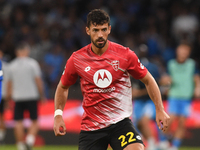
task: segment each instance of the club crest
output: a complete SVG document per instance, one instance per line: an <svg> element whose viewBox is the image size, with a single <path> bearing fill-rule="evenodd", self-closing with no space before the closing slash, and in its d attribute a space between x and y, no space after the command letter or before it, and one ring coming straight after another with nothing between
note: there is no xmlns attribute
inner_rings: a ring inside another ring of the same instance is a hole
<svg viewBox="0 0 200 150"><path fill-rule="evenodd" d="M115 60L111 62L112 66L115 71L118 71L119 67L119 61L117 60Z"/></svg>

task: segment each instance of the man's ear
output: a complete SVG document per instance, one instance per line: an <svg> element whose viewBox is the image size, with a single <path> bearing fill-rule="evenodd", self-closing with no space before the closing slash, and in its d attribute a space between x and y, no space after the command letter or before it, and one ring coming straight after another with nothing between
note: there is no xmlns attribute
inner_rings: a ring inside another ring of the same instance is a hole
<svg viewBox="0 0 200 150"><path fill-rule="evenodd" d="M87 26L86 28L86 32L89 36L90 34L90 30Z"/></svg>
<svg viewBox="0 0 200 150"><path fill-rule="evenodd" d="M111 31L111 24L109 27L109 35Z"/></svg>

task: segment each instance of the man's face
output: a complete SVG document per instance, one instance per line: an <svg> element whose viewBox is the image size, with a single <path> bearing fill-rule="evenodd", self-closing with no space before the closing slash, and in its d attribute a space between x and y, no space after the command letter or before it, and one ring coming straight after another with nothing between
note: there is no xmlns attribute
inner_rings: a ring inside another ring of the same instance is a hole
<svg viewBox="0 0 200 150"><path fill-rule="evenodd" d="M106 43L111 30L111 26L108 25L108 23L106 23L102 25L97 25L91 24L89 28L87 26L86 28L86 32L89 36L90 35L92 43L98 48L102 48L104 47Z"/></svg>
<svg viewBox="0 0 200 150"><path fill-rule="evenodd" d="M28 46L25 47L21 49L16 51L16 55L19 56L29 56L30 51L30 47Z"/></svg>
<svg viewBox="0 0 200 150"><path fill-rule="evenodd" d="M176 53L177 55L177 60L182 63L190 56L190 51L191 51L190 47L184 45L180 45L177 49Z"/></svg>

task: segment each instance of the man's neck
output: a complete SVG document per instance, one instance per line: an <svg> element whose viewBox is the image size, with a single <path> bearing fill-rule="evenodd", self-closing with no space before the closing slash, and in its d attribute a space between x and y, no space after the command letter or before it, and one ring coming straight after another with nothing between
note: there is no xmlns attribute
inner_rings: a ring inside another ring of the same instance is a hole
<svg viewBox="0 0 200 150"><path fill-rule="evenodd" d="M109 44L108 40L103 48L97 48L92 42L91 44L91 48L94 53L100 56L108 49Z"/></svg>
<svg viewBox="0 0 200 150"><path fill-rule="evenodd" d="M17 55L18 58L24 58L28 57L28 56L24 54Z"/></svg>

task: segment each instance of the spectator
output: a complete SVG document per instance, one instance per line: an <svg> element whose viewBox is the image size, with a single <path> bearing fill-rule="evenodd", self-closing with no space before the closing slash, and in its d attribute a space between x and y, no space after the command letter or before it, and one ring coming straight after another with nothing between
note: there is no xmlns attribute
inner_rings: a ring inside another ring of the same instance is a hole
<svg viewBox="0 0 200 150"><path fill-rule="evenodd" d="M185 132L186 130L185 123L188 116L189 118L191 106L191 101L193 97L200 97L200 79L195 67L195 61L190 58L189 58L191 51L191 46L188 44L184 42L179 45L176 50L176 59L173 59L168 62L168 75L162 77L161 82L161 83L166 85L169 84L171 85L168 95L168 103L169 101L168 111L170 115L171 118L170 125L176 120L178 121L178 126L176 130L171 134L173 135L172 146L169 150L176 150L180 147L182 139L184 138ZM168 134L169 132L171 130L168 130Z"/></svg>
<svg viewBox="0 0 200 150"><path fill-rule="evenodd" d="M31 148L34 144L36 135L37 135L38 129L38 121L37 123L38 113L37 102L39 99L43 101L45 100L42 81L41 76L41 71L38 63L33 59L28 57L30 49L29 45L23 42L21 42L16 48L16 55L17 57L11 62L9 66L8 77L8 85L7 98L10 99L12 98L15 102L14 116L15 124L14 131L18 150L30 150ZM28 129L27 135L24 142L25 131L24 133L23 120L24 116L23 115L25 110L28 110L30 114L30 119L33 121Z"/></svg>

